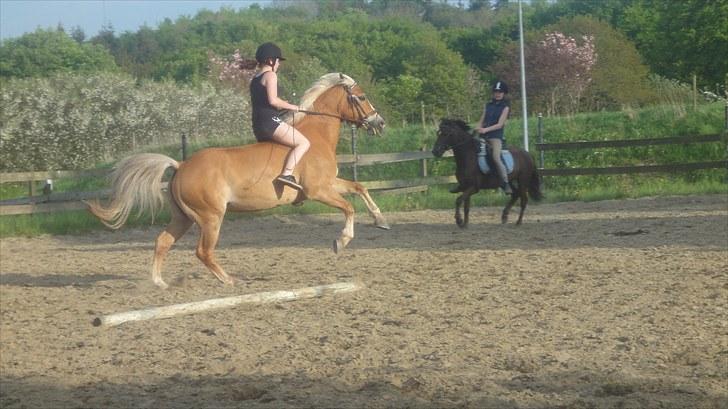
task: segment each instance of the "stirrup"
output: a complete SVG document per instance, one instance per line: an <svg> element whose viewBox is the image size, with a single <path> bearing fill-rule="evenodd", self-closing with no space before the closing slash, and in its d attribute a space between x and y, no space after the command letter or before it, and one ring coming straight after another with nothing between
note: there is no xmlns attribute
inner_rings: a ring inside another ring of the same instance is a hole
<svg viewBox="0 0 728 409"><path fill-rule="evenodd" d="M501 187L504 193L505 194L509 194L507 195L513 194L513 191L509 183L508 182L504 182Z"/></svg>
<svg viewBox="0 0 728 409"><path fill-rule="evenodd" d="M299 190L303 190L303 187L298 183L293 175L279 175L275 180L279 182Z"/></svg>

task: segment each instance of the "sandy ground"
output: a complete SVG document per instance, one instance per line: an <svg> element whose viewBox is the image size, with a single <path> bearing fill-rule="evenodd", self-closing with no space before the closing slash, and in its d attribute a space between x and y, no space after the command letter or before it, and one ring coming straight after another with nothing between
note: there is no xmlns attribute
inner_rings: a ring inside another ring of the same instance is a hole
<svg viewBox="0 0 728 409"><path fill-rule="evenodd" d="M219 260L231 275L247 275L250 280L234 287L221 286L193 255L197 232L191 231L169 255L163 274L172 287L165 292L152 285L148 271L159 226L75 236L3 239L0 243L0 408L100 407L107 408L248 407L254 408L339 407L608 408L728 408L728 197L717 195L541 205L530 207L523 226L499 224L500 208L474 208L468 230L455 227L452 211L423 211L387 214L392 231L374 229L366 215L357 215L356 237L345 252L334 256L329 245L343 226L342 215L266 217L226 221L218 248ZM351 280L365 285L358 292L284 303L252 305L161 320L128 323L115 327L92 327L94 317L135 309L250 293L298 288Z"/></svg>

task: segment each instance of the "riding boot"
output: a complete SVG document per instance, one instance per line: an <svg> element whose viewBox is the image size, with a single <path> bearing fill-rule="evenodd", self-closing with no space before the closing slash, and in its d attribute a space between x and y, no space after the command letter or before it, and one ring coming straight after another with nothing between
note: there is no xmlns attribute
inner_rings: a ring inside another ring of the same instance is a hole
<svg viewBox="0 0 728 409"><path fill-rule="evenodd" d="M501 187L503 190L505 194L509 195L513 194L513 191L509 182L507 180L502 183Z"/></svg>

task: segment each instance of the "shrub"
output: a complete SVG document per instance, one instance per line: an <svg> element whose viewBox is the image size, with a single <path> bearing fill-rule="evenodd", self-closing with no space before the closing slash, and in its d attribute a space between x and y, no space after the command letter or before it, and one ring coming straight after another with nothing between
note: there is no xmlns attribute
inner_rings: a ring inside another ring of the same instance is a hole
<svg viewBox="0 0 728 409"><path fill-rule="evenodd" d="M59 74L46 78L5 80L0 94L0 171L21 171L82 168L117 157L147 145L178 143L181 134L186 133L192 142L199 139L238 138L242 141L250 141L249 100L228 89L217 90L208 83L195 87L180 87L171 83L137 82L128 75L104 73L86 76L75 74Z"/></svg>

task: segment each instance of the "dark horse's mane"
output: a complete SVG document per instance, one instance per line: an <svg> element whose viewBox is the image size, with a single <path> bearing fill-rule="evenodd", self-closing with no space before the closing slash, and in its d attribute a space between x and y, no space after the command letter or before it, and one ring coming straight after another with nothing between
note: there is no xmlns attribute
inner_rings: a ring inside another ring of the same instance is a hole
<svg viewBox="0 0 728 409"><path fill-rule="evenodd" d="M467 134L471 134L471 128L464 120L458 119L448 119L446 118L441 120L441 129L446 128L453 128Z"/></svg>
<svg viewBox="0 0 728 409"><path fill-rule="evenodd" d="M441 120L440 127L440 132L447 134L451 138L456 138L459 140L455 141L451 140L451 142L458 143L466 142L469 140L473 143L469 144L472 148L476 146L476 140L473 138L472 129L464 120L458 119L448 119L446 118Z"/></svg>

